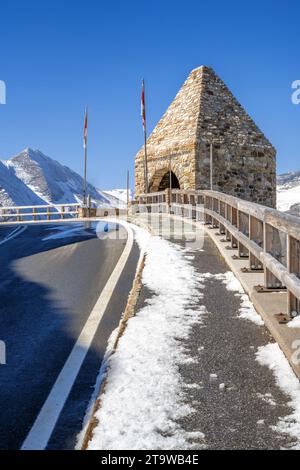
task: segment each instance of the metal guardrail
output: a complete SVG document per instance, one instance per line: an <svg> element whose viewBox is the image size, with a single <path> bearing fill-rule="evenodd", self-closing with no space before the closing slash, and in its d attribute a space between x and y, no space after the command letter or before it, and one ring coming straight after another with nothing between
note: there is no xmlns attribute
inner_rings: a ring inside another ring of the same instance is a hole
<svg viewBox="0 0 300 470"><path fill-rule="evenodd" d="M161 212L171 212L181 216L202 221L212 227L219 229L219 233L224 235L224 240L229 242L230 247L238 249L238 258L249 259L249 272L264 271L264 284L261 290L267 292L286 288L288 301L287 311L292 316L300 315L300 218L286 214L277 210L215 191L192 191L172 190L172 195L168 189L166 192L143 194L139 196L139 207L145 207L147 211L151 211L151 205L154 204L155 210ZM160 209L164 206L164 210Z"/></svg>
<svg viewBox="0 0 300 470"><path fill-rule="evenodd" d="M76 203L71 203L69 204L58 204L44 205L22 206L14 206L0 207L0 223L2 222L17 221L15 222L28 221L55 220L58 220L76 217L76 219L79 215L80 204Z"/></svg>

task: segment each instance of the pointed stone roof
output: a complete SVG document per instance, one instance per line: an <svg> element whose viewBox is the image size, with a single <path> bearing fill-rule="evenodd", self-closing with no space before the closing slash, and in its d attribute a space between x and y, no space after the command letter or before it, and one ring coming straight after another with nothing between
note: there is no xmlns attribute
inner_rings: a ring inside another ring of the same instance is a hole
<svg viewBox="0 0 300 470"><path fill-rule="evenodd" d="M207 143L210 139L221 144L223 142L241 145L253 146L254 149L265 148L274 149L270 143L252 119L246 112L225 84L210 67L202 66L193 70L147 140L149 158L157 156L161 157L165 155L179 151L197 149L201 141ZM143 148L137 155L137 159L143 156Z"/></svg>

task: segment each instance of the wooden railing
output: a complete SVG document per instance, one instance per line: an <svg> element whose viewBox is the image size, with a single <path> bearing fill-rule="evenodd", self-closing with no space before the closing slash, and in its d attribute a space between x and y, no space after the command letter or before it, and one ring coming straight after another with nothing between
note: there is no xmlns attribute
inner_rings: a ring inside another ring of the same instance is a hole
<svg viewBox="0 0 300 470"><path fill-rule="evenodd" d="M52 220L58 220L72 218L76 218L79 216L79 212L80 204L76 203L69 204L61 204L45 205L23 206L16 206L0 207L0 222L12 222Z"/></svg>
<svg viewBox="0 0 300 470"><path fill-rule="evenodd" d="M249 260L249 272L264 271L264 285L262 290L269 291L287 289L288 305L288 313L293 316L300 314L300 218L286 214L277 210L215 191L190 191L172 190L171 198L169 191L157 193L142 194L139 198L139 207L148 211L161 212L170 212L181 216L203 221L203 223L215 228L224 236L224 240L228 241L231 247L238 249L238 257Z"/></svg>

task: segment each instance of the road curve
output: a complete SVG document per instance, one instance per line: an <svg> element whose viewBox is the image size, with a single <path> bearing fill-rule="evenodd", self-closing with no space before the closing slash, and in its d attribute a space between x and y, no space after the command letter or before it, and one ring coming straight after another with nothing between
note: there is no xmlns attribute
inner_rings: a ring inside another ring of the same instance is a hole
<svg viewBox="0 0 300 470"><path fill-rule="evenodd" d="M29 226L12 237L13 227L0 228L0 242L6 240L0 247L0 292L1 296L0 313L0 340L5 341L7 353L7 365L0 365L0 449L19 449L31 430L75 345L79 346L78 339L98 299L120 258L127 241L127 231L122 227L99 225L98 230L100 239L95 235L95 226L76 223L63 226ZM77 434L80 430L85 412L107 344L108 337L117 325L126 304L127 296L133 280L139 255L138 247L134 244L130 255L89 347L82 345L86 349L81 366L75 381L62 408L47 445L47 449L70 449L74 447Z"/></svg>

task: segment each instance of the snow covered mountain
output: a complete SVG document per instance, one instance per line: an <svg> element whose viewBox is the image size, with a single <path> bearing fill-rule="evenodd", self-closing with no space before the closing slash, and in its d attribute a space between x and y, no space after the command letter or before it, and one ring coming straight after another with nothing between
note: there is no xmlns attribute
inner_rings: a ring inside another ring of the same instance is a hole
<svg viewBox="0 0 300 470"><path fill-rule="evenodd" d="M23 205L40 204L44 204L43 200L29 188L16 176L13 168L0 161L0 206Z"/></svg>
<svg viewBox="0 0 300 470"><path fill-rule="evenodd" d="M287 212L291 214L300 216L300 171L294 171L296 172L291 172L280 175L277 178L277 209Z"/></svg>
<svg viewBox="0 0 300 470"><path fill-rule="evenodd" d="M113 190L107 190L103 191L104 193L110 197L113 197L121 201L125 204L127 203L127 190L125 189L115 189ZM129 200L131 200L133 199L133 195L131 190L129 190Z"/></svg>
<svg viewBox="0 0 300 470"><path fill-rule="evenodd" d="M7 160L0 161L0 206L48 204L73 203L80 202L82 198L83 178L74 171L45 155L41 151L28 148L19 154ZM118 206L123 205L123 202L116 197L98 190L90 184L87 184L87 193L91 195L93 205L105 207Z"/></svg>

